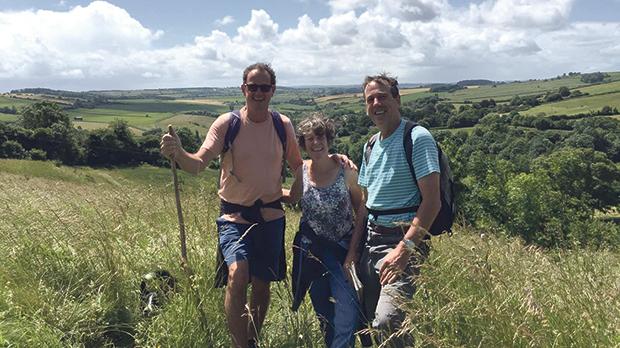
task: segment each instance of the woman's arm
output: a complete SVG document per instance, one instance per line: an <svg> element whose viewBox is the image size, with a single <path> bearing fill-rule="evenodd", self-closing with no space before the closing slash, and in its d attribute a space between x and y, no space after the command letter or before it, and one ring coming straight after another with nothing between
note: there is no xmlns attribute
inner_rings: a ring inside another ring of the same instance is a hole
<svg viewBox="0 0 620 348"><path fill-rule="evenodd" d="M297 203L300 199L302 194L303 184L302 171L303 173L303 166L300 164L294 174L295 178L291 187L290 190L283 188L282 191L282 195L281 202L289 204L293 204Z"/></svg>
<svg viewBox="0 0 620 348"><path fill-rule="evenodd" d="M357 172L351 169L347 168L345 170L345 179L350 195L355 216L354 219L354 228L344 266L347 267L353 262L357 262L359 256L357 252L359 247L365 226L367 211L365 205L365 197L364 192L357 182L358 178Z"/></svg>

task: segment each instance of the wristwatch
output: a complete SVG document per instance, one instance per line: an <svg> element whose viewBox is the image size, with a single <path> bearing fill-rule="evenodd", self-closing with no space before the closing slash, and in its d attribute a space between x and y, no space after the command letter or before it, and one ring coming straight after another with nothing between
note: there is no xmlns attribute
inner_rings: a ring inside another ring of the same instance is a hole
<svg viewBox="0 0 620 348"><path fill-rule="evenodd" d="M411 240L406 238L403 238L402 241L403 242L406 249L411 252L415 251L416 247L416 243Z"/></svg>

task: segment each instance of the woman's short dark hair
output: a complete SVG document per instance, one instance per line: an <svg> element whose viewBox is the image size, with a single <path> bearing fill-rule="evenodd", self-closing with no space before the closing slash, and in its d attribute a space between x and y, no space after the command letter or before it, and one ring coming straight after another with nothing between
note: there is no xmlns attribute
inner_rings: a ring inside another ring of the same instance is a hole
<svg viewBox="0 0 620 348"><path fill-rule="evenodd" d="M313 113L313 114L301 121L297 129L297 133L298 143L300 147L304 150L306 150L305 141L304 135L311 133L317 135L325 135L328 145L331 146L335 137L335 127L333 121L327 118L321 113Z"/></svg>

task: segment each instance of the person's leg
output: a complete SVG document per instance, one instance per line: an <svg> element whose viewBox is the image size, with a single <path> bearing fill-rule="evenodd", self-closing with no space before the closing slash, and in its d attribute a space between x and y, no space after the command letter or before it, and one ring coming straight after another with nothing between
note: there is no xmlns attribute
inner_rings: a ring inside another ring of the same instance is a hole
<svg viewBox="0 0 620 348"><path fill-rule="evenodd" d="M327 347L330 347L332 344L334 333L333 316L334 318L334 305L330 300L331 294L329 284L329 274L325 274L312 282L309 292L313 307L317 315L324 338L324 341Z"/></svg>
<svg viewBox="0 0 620 348"><path fill-rule="evenodd" d="M278 219L254 226L247 237L248 242L251 246L251 251L249 256L250 266L250 277L252 288L250 306L250 310L252 317L247 327L248 337L252 342L258 342L261 329L267 313L270 301L270 285L271 281L283 279L285 269L280 269L280 262L283 257L283 244L285 225L285 218Z"/></svg>
<svg viewBox="0 0 620 348"><path fill-rule="evenodd" d="M225 309L228 327L234 347L247 347L248 338L247 333L247 313L245 308L247 300L246 292L249 279L249 273L248 262L245 260L233 263L228 266L229 272L225 296Z"/></svg>
<svg viewBox="0 0 620 348"><path fill-rule="evenodd" d="M347 280L342 266L334 254L328 253L323 258L325 264L328 269L329 273L328 279L331 296L334 302L333 306L333 317L332 321L333 327L333 340L330 347L353 347L355 343L355 332L359 322L359 314L360 308L355 291L352 286Z"/></svg>
<svg viewBox="0 0 620 348"><path fill-rule="evenodd" d="M247 296L247 287L250 280L250 267L248 259L251 247L246 238L240 238L251 225L233 223L218 217L217 222L220 247L228 268L227 284L225 294L224 305L229 331L234 347L247 347L248 340L247 335L247 320L248 314L246 310Z"/></svg>
<svg viewBox="0 0 620 348"><path fill-rule="evenodd" d="M374 266L374 262L371 256L370 248L366 247L363 251L360 260L360 280L363 285L363 307L365 319L370 323L372 322L380 293L381 287L378 274Z"/></svg>
<svg viewBox="0 0 620 348"><path fill-rule="evenodd" d="M248 338L251 340L257 341L259 335L270 303L270 282L256 277L251 277L252 288L250 305L251 315L250 319L248 322Z"/></svg>
<svg viewBox="0 0 620 348"><path fill-rule="evenodd" d="M401 325L405 318L406 314L403 308L404 302L412 297L415 289L414 285L409 281L400 281L395 283L388 285L382 287L375 313L375 317L372 323L372 327L380 332L378 338L381 343L386 343L388 347L398 348L403 347L409 347L413 346L413 341L409 335L394 335L394 333L400 329Z"/></svg>
<svg viewBox="0 0 620 348"><path fill-rule="evenodd" d="M408 264L404 272L396 282L382 287L380 292L379 297L375 311L375 316L372 324L373 328L379 331L379 341L387 344L387 347L392 347L396 348L413 346L414 342L411 336L407 335L392 335L400 329L406 315L403 306L404 302L412 298L416 290L415 281L419 273L419 268L421 264L426 258L428 254L428 248L423 244L423 252L411 256ZM387 240L389 247L381 252L387 254L392 249L392 245L391 241ZM380 269L383 259L382 257L375 265L377 270Z"/></svg>

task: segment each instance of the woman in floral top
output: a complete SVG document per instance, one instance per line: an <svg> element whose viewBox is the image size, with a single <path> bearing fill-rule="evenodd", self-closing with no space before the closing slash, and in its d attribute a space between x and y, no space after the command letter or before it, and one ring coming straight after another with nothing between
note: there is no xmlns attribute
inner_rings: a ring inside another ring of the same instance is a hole
<svg viewBox="0 0 620 348"><path fill-rule="evenodd" d="M351 277L351 269L358 260L358 248L365 224L366 213L361 189L357 183L357 173L353 170L343 166L328 153L335 135L335 129L332 121L320 115L314 115L302 121L298 128L298 141L300 146L309 156L297 173L295 182L290 191L284 190L283 201L290 203L301 200L302 215L300 223L300 229L295 238L294 247L293 283L294 299L293 310L298 307L308 286L313 306L321 323L326 345L330 347L353 347L355 342L354 335L359 322L360 307Z"/></svg>

